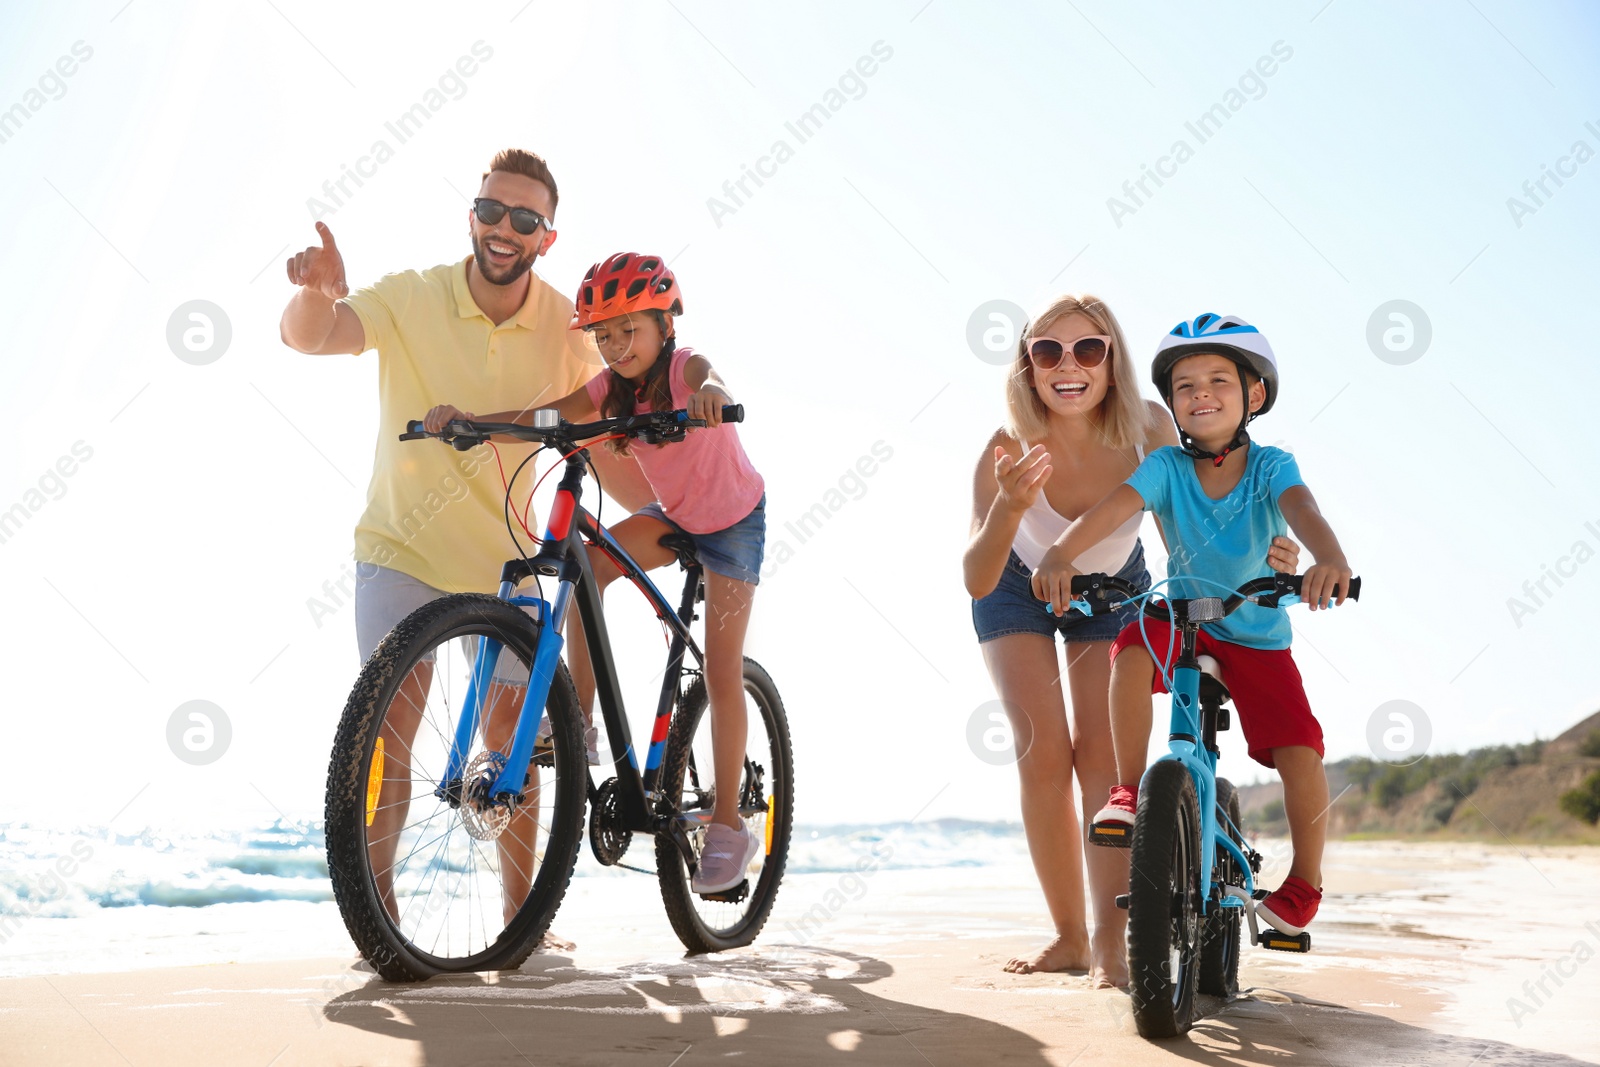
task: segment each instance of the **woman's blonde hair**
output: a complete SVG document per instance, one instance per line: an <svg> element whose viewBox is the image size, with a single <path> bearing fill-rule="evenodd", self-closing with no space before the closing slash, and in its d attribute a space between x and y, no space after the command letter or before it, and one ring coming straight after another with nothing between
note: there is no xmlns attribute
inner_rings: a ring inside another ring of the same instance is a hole
<svg viewBox="0 0 1600 1067"><path fill-rule="evenodd" d="M1151 422L1150 412L1136 385L1138 378L1119 322L1103 301L1091 294L1063 294L1032 319L1021 333L1006 388L1006 432L1025 445L1042 440L1048 434L1049 412L1033 386L1033 376L1028 351L1031 340L1061 318L1076 313L1086 316L1099 332L1111 337L1109 390L1098 408L1099 428L1107 446L1120 451L1130 449L1144 440Z"/></svg>

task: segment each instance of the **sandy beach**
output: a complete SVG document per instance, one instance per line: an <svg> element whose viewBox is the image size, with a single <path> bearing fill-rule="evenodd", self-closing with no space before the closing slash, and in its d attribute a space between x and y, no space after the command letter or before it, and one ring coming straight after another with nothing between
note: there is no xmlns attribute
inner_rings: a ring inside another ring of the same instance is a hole
<svg viewBox="0 0 1600 1067"><path fill-rule="evenodd" d="M1467 844L1362 842L1333 844L1325 878L1330 891L1314 930L1317 950L1304 958L1247 948L1240 979L1247 993L1228 1003L1206 999L1203 1018L1186 1039L1157 1044L1136 1036L1125 993L1090 990L1082 974L1014 976L1001 972L1003 960L1046 937L1041 900L1020 857L985 866L793 876L760 943L740 952L685 960L665 921L651 878L619 872L576 881L556 926L577 949L536 955L517 973L448 977L409 987L382 982L338 947L337 917L326 908L307 914L291 945L327 944L321 958L273 958L273 951L200 966L32 975L0 981L0 1062L11 1064L585 1064L803 1063L839 1059L888 1064L1148 1064L1182 1059L1234 1064L1556 1065L1600 1062L1600 900L1600 851ZM285 941L273 930L261 930L257 944Z"/></svg>

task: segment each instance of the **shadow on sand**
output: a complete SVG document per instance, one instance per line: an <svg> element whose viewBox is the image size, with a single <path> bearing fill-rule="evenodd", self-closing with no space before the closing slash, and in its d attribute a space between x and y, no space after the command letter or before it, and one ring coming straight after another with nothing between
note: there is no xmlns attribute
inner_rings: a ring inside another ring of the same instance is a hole
<svg viewBox="0 0 1600 1067"><path fill-rule="evenodd" d="M978 1063L1047 1064L1043 1042L998 1022L887 1000L865 989L894 972L886 962L863 956L804 947L769 946L760 953L733 953L627 965L614 970L579 969L561 955L535 955L517 972L439 977L414 986L372 981L329 1002L323 1009L327 1021L417 1043L423 1063L444 1065L524 1062L575 1064L641 1062L658 1067L731 1057L745 1064L812 1063L848 1057L874 1064Z"/></svg>
<svg viewBox="0 0 1600 1067"><path fill-rule="evenodd" d="M874 1064L1139 1064L1184 1061L1224 1064L1376 1067L1380 1065L1582 1067L1586 1061L1497 1042L1443 1034L1367 1012L1261 988L1227 1003L1202 997L1204 1016L1186 1039L1150 1043L1136 1036L1125 993L1108 991L1052 1000L1048 1007L1005 995L972 999L975 1011L1016 1015L1027 1031L980 1014L941 1010L878 996L867 988L895 973L888 963L871 957L802 946L768 946L765 950L625 965L616 969L579 969L564 955L535 955L517 973L443 976L414 986L371 980L324 1005L326 1021L414 1044L422 1063L441 1065L518 1063L690 1065L712 1059L762 1065L850 1060Z"/></svg>

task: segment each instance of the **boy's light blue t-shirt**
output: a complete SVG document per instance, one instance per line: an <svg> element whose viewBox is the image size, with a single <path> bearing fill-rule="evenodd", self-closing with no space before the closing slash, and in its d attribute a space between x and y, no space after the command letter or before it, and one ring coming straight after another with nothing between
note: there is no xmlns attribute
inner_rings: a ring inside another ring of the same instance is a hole
<svg viewBox="0 0 1600 1067"><path fill-rule="evenodd" d="M1272 574L1266 558L1273 538L1287 533L1287 524L1277 503L1282 492L1303 483L1294 457L1283 449L1251 443L1246 452L1246 469L1238 485L1224 499L1212 500L1203 492L1195 468L1196 460L1171 445L1152 452L1127 481L1143 498L1146 510L1156 514L1169 545L1168 578L1195 575L1210 582L1173 582L1167 587L1175 597L1227 596L1213 581L1231 591L1252 579ZM1202 626L1212 637L1261 650L1289 648L1292 631L1284 610L1245 603L1224 620Z"/></svg>

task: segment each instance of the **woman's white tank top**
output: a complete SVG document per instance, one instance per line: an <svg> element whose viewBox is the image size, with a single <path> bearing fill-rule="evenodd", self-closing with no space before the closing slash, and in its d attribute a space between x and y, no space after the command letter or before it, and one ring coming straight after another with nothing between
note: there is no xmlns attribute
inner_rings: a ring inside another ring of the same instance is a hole
<svg viewBox="0 0 1600 1067"><path fill-rule="evenodd" d="M1037 569L1046 551L1065 533L1072 521L1063 517L1051 507L1042 490L1033 505L1024 514L1011 547L1030 571ZM1138 538L1144 513L1142 509L1104 540L1074 560L1074 565L1080 573L1117 573L1127 561ZM1135 446L1140 463L1144 460L1143 443Z"/></svg>

